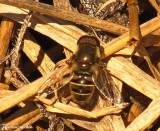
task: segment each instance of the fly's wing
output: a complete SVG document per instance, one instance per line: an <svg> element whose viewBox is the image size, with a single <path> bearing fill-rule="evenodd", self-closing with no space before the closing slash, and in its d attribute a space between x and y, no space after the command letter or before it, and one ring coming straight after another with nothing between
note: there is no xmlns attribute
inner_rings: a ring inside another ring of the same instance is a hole
<svg viewBox="0 0 160 131"><path fill-rule="evenodd" d="M57 91L63 87L67 84L69 83L73 76L73 73L67 72L67 69L69 68L65 67L60 70L55 70L55 71L47 81L43 84L38 92L39 95L43 93L43 92L47 92L48 95L54 93L52 92ZM54 86L52 90L51 87L53 86Z"/></svg>
<svg viewBox="0 0 160 131"><path fill-rule="evenodd" d="M73 71L72 73L65 74L62 78L58 84L57 89L58 90L65 86L66 85L70 82L74 75Z"/></svg>
<svg viewBox="0 0 160 131"><path fill-rule="evenodd" d="M92 78L94 83L96 87L100 92L103 96L104 98L109 100L113 103L115 104L119 104L123 102L123 100L121 96L121 94L119 90L111 77L107 71L107 70L104 65L104 64L100 62L100 65L98 66L98 70L95 71L95 73Z"/></svg>

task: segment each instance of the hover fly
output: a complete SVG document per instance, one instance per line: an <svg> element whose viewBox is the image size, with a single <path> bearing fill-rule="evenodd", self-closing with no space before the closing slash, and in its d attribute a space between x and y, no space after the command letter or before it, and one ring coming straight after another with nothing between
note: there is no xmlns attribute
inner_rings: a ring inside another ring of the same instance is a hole
<svg viewBox="0 0 160 131"><path fill-rule="evenodd" d="M101 49L99 40L96 37L92 36L88 36L87 35L80 37L80 38L77 43L78 48L76 53L70 58L69 66L70 70L68 82L65 83L67 84L61 84L63 85L59 88L63 88L66 85L70 86L69 87L71 97L72 101L76 103L81 106L88 104L93 96L94 93L96 89L97 88L102 97L109 100L114 104L118 104L122 103L122 100L121 95L116 85L113 81L111 77L107 72L105 64L100 60L101 54Z"/></svg>

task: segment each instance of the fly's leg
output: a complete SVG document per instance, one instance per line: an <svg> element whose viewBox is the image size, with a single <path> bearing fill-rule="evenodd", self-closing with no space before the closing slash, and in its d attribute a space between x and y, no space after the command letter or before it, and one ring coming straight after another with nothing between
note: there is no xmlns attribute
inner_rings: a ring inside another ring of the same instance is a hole
<svg viewBox="0 0 160 131"><path fill-rule="evenodd" d="M53 73L49 79L44 83L38 92L38 94L40 94L46 89L57 83L62 80L62 77L64 74L68 69L68 65L63 66L65 67L61 67L61 69L59 68L55 69L54 73Z"/></svg>
<svg viewBox="0 0 160 131"><path fill-rule="evenodd" d="M58 96L57 91L63 87L72 79L73 75L74 74L69 72L72 72L70 66L71 68L72 61L73 63L74 56L70 56L72 57L66 61L67 60L63 60L59 62L56 64L56 68L55 70L48 80L43 84L38 92L38 96L36 96L37 99L42 102L48 105L50 105L54 103L54 102L58 100ZM51 94L53 94L53 97L49 99L47 99L47 96ZM70 74L68 75L67 76L66 78L65 75L67 74Z"/></svg>
<svg viewBox="0 0 160 131"><path fill-rule="evenodd" d="M55 113L48 112L45 107L46 106L44 106L41 104L37 104L37 105L40 110L40 111L44 117L48 119L49 121L48 131L58 131L56 130L61 131L63 131L64 127L64 125L62 121L59 117L57 117Z"/></svg>

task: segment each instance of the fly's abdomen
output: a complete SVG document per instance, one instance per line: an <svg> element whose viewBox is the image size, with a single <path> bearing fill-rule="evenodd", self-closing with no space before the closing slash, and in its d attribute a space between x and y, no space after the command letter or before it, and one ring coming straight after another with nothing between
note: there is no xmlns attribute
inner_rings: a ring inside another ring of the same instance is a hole
<svg viewBox="0 0 160 131"><path fill-rule="evenodd" d="M94 87L95 89L94 85L88 85L82 84L80 85L76 83L71 82L70 84L71 94L74 102L80 105L84 105L88 103L89 103L90 100L94 92Z"/></svg>
<svg viewBox="0 0 160 131"><path fill-rule="evenodd" d="M75 74L75 76L71 81L69 85L70 85L71 95L74 102L80 105L84 105L88 103L89 103L90 100L94 92L95 87L92 81L90 81L91 77L91 76L84 75L80 75L76 76Z"/></svg>

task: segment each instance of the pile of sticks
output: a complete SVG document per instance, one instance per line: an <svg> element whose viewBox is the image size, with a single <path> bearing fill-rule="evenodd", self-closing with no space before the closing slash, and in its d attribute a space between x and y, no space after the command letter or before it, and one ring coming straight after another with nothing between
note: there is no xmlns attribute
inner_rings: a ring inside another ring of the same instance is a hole
<svg viewBox="0 0 160 131"><path fill-rule="evenodd" d="M83 14L81 14L76 11L61 8L53 6L30 0L0 0L0 14L1 18L0 37L0 100L1 125L11 130L15 130L13 127L17 127L16 130L21 130L23 129L19 127L27 128L32 127L35 123L43 119L43 115L40 110L34 103L38 101L35 97L42 86L47 80L56 75L57 69L55 72L56 63L53 62L46 52L42 49L40 45L26 28L30 28L51 39L55 42L63 47L66 59L68 59L77 49L77 41L82 35L86 35L86 33L76 26L75 23L100 29L107 32L112 33L118 36L111 41L105 44L101 41L104 51L101 58L104 59L109 58L107 65L107 69L111 75L117 79L121 86L124 85L129 91L127 96L132 97L132 99L130 104L125 111L118 107L106 107L99 112L95 109L94 111L83 111L79 108L74 111L75 108L59 102L55 102L52 106L46 106L47 111L51 112L59 117L70 129L74 130L75 128L71 123L90 130L118 130L135 131L151 129L157 122L160 116L160 84L159 65L160 57L158 53L160 49L160 17L158 16L138 26L136 36L131 33L136 25L132 23L129 28L125 27ZM33 63L40 74L36 80L30 82L18 67L17 62L21 49L29 59ZM9 46L15 26L19 24L24 24L23 31L19 31L18 37L16 43L19 41L19 46L17 43L13 49L8 54ZM160 13L158 5L156 4L154 0L150 0L153 6ZM141 61L135 64L130 58L139 58ZM6 113L8 112L12 112L14 106L19 108L13 113ZM58 82L56 77L55 77L51 84ZM7 61L11 60L9 70L8 67ZM148 65L146 69L146 65L140 64L145 61ZM136 17L136 15L129 13L130 17ZM37 126L36 129L42 130L42 127ZM64 114L70 114L70 118L65 116ZM54 48L52 56L56 55ZM11 86L17 87L12 91ZM154 64L152 64L151 59L154 59ZM109 114L103 117L103 113ZM128 1L128 5L133 4ZM24 20L28 20L26 25ZM123 115L118 114L122 111ZM23 46L20 44L23 40ZM133 21L137 24L137 20ZM8 116L4 114L12 114ZM57 71L60 72L61 68ZM141 100L143 104L141 106ZM77 115L72 117L72 115Z"/></svg>

